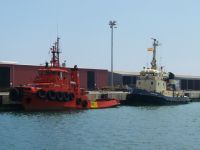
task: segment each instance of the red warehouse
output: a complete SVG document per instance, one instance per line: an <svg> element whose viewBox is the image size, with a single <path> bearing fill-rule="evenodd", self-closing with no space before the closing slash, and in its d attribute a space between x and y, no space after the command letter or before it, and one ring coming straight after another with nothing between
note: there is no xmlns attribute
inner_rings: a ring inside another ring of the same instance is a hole
<svg viewBox="0 0 200 150"><path fill-rule="evenodd" d="M38 70L41 66L26 65L22 65L11 63L0 63L0 88L1 90L6 89L12 86L16 86L22 84L24 84L32 82L37 74L37 68ZM93 90L102 88L106 86L108 86L108 77L109 75L108 70L98 69L93 69L79 68L80 81L81 87L86 89L89 90Z"/></svg>

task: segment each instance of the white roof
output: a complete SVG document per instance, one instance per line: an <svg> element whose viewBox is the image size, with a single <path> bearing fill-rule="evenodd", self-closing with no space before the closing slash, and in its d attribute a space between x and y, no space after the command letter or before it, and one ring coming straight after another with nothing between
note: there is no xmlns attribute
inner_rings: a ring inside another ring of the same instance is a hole
<svg viewBox="0 0 200 150"><path fill-rule="evenodd" d="M0 61L0 64L17 64L17 62L13 61Z"/></svg>
<svg viewBox="0 0 200 150"><path fill-rule="evenodd" d="M140 72L134 72L120 71L113 71L114 73L124 75L137 75L135 76L140 75Z"/></svg>
<svg viewBox="0 0 200 150"><path fill-rule="evenodd" d="M175 74L176 79L177 78L186 79L200 79L200 76L188 75L177 75Z"/></svg>

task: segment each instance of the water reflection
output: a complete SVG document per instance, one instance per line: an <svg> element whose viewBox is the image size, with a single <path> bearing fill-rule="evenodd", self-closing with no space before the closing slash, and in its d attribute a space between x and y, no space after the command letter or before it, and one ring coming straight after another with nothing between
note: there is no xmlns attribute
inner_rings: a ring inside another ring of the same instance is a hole
<svg viewBox="0 0 200 150"><path fill-rule="evenodd" d="M88 110L78 110L68 109L70 110L60 111L27 111L29 112L25 111L12 111L0 112L0 114L8 114L16 116L20 116L18 117L23 116L52 116L67 115L74 114L83 113Z"/></svg>

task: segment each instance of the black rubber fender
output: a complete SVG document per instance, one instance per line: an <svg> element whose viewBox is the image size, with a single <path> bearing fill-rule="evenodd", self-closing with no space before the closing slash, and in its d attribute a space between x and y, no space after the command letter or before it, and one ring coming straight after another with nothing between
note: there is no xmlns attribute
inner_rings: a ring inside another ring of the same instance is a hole
<svg viewBox="0 0 200 150"><path fill-rule="evenodd" d="M75 94L71 93L69 94L70 100L73 100L75 96L73 95Z"/></svg>
<svg viewBox="0 0 200 150"><path fill-rule="evenodd" d="M80 98L77 98L76 101L76 105L81 105L82 101Z"/></svg>
<svg viewBox="0 0 200 150"><path fill-rule="evenodd" d="M67 102L68 101L70 101L70 98L68 93L66 92L64 92L63 95L63 100Z"/></svg>
<svg viewBox="0 0 200 150"><path fill-rule="evenodd" d="M56 92L51 90L47 92L47 96L49 100L56 100Z"/></svg>
<svg viewBox="0 0 200 150"><path fill-rule="evenodd" d="M82 107L85 108L88 106L88 101L87 100L83 100L81 103Z"/></svg>
<svg viewBox="0 0 200 150"><path fill-rule="evenodd" d="M37 96L42 99L45 99L47 96L47 92L41 89L37 91Z"/></svg>
<svg viewBox="0 0 200 150"><path fill-rule="evenodd" d="M15 101L20 101L20 100L22 96L22 90L21 90L18 88L11 88L9 92L9 96L10 100Z"/></svg>
<svg viewBox="0 0 200 150"><path fill-rule="evenodd" d="M59 101L63 101L64 97L64 93L62 92L56 92L56 99Z"/></svg>

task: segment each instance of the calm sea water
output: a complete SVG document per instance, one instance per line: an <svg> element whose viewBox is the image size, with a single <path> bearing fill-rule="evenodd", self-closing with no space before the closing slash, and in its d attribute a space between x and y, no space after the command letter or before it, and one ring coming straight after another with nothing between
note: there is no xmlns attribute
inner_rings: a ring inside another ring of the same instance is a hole
<svg viewBox="0 0 200 150"><path fill-rule="evenodd" d="M191 104L173 106L135 107L123 106L116 108L93 110L58 112L36 112L32 113L22 112L0 112L0 150L20 150L24 149L29 150L112 150L153 150L157 149L170 150L200 150L200 103L189 103Z"/></svg>

